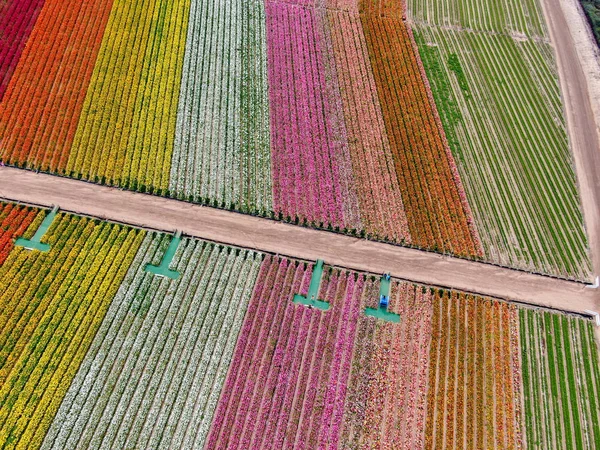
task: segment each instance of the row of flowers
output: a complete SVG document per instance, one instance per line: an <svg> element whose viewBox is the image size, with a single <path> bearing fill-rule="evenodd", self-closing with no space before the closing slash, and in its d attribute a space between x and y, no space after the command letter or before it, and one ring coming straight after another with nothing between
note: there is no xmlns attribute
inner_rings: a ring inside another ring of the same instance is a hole
<svg viewBox="0 0 600 450"><path fill-rule="evenodd" d="M110 446L154 448L167 446L191 448L202 447L210 425L261 263L263 255L183 238L170 266L182 274L178 280L160 278L143 271L146 264L159 258L163 251L164 236L148 234L117 293L88 353L64 400L45 441L46 448L65 448L78 445L96 447ZM112 417L108 422L101 419L107 416Z"/></svg>
<svg viewBox="0 0 600 450"><path fill-rule="evenodd" d="M3 3L0 7L0 28L2 31L2 38L0 41L0 102L1 102L11 77L13 73L41 9L45 0L10 0Z"/></svg>
<svg viewBox="0 0 600 450"><path fill-rule="evenodd" d="M356 228L348 219L357 213L344 216L345 202L351 200L347 181L342 178L349 175L350 162L348 157L347 140L340 113L328 91L332 79L325 74L328 69L326 47L321 26L322 14L311 8L302 8L282 3L267 2L266 7L270 104L271 108L271 141L274 201L275 211L289 217L297 217L312 223L326 223L342 228Z"/></svg>
<svg viewBox="0 0 600 450"><path fill-rule="evenodd" d="M160 192L167 189L175 133L177 105L181 80L190 5L189 0L168 1L155 0L146 5L116 3L104 36L75 137L66 172L77 174L83 178L136 189Z"/></svg>
<svg viewBox="0 0 600 450"><path fill-rule="evenodd" d="M400 242L411 242L400 189L394 165L373 75L360 18L356 15L333 12L329 12L327 18L331 35L332 47L346 124L352 169L352 175L359 203L362 226L368 234L378 238Z"/></svg>
<svg viewBox="0 0 600 450"><path fill-rule="evenodd" d="M141 241L142 233L116 225L96 224L93 220L62 216L48 233L53 245L49 253L27 252L23 251L14 259L10 259L1 269L12 264L17 270L8 270L3 276L11 276L10 288L2 297L4 323L2 337L2 358L0 398L5 406L0 414L1 429L0 442L26 443L39 446L81 361L85 355L93 337Z"/></svg>
<svg viewBox="0 0 600 450"><path fill-rule="evenodd" d="M246 211L272 212L272 195L270 161L269 104L267 72L267 58L264 2L250 2L237 0L230 2L215 2L210 10L194 2L191 7L177 114L177 119L169 187L171 195L199 202L215 202Z"/></svg>
<svg viewBox="0 0 600 450"><path fill-rule="evenodd" d="M14 246L14 238L22 236L38 215L38 211L34 209L10 203L0 203L0 266L5 262Z"/></svg>
<svg viewBox="0 0 600 450"><path fill-rule="evenodd" d="M0 107L0 134L3 138L0 148L0 157L4 161L16 165L55 171L65 166L68 157L89 81L93 70L103 31L111 10L112 0L102 0L95 2L48 2L41 11L9 83Z"/></svg>
<svg viewBox="0 0 600 450"><path fill-rule="evenodd" d="M424 424L432 308L430 291L407 283L395 283L392 287L390 308L400 314L402 322L398 325L379 321L365 316L361 316L352 374L349 386L348 409L345 416L341 443L343 448L409 448L422 446ZM373 307L377 300L378 283L373 280L363 304Z"/></svg>
<svg viewBox="0 0 600 450"><path fill-rule="evenodd" d="M443 131L435 119L435 106L429 99L419 66L419 57L413 46L405 23L398 19L382 19L375 17L361 16L370 55L373 65L376 84L382 104L383 114L402 191L412 242L418 246L466 256L476 256L480 254L469 227L469 221L461 201L459 190L443 142Z"/></svg>
<svg viewBox="0 0 600 450"><path fill-rule="evenodd" d="M520 347L515 345L514 333L516 308L506 303L453 293L449 296L443 293L436 297L433 336L431 349L430 380L425 448L468 445L470 449L493 444L505 448L522 448L519 407L521 398L519 392L520 364L518 358Z"/></svg>

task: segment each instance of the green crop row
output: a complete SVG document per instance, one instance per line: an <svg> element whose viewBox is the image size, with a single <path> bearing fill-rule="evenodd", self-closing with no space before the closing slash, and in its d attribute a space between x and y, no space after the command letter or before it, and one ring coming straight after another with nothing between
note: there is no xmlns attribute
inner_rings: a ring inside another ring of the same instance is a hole
<svg viewBox="0 0 600 450"><path fill-rule="evenodd" d="M506 35L449 30L441 27L418 26L415 34L450 146L459 163L459 169L475 218L487 258L499 264L579 279L588 279L591 268L572 158L569 148L554 64L546 44L527 40L518 40Z"/></svg>
<svg viewBox="0 0 600 450"><path fill-rule="evenodd" d="M597 397L600 387L598 371L596 345L593 339L593 326L590 321L561 315L528 310L520 310L520 329L523 371L522 375L525 404L525 426L527 447L531 449L548 448L580 449L597 448L600 444L600 420Z"/></svg>
<svg viewBox="0 0 600 450"><path fill-rule="evenodd" d="M547 33L544 17L538 0L508 0L501 2L494 0L407 0L407 6L411 16L416 22L440 26L450 26L454 28L461 28L478 31L493 32L510 32L521 35L544 37Z"/></svg>

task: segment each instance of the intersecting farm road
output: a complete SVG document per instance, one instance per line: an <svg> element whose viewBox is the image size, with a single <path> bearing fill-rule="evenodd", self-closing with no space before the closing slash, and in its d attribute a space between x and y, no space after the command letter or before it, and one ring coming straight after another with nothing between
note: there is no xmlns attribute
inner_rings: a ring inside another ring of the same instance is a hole
<svg viewBox="0 0 600 450"><path fill-rule="evenodd" d="M184 234L215 241L308 260L322 259L329 264L357 270L378 273L389 272L396 277L425 284L451 288L575 312L600 309L600 291L588 289L582 284L535 275L482 263L443 256L428 252L379 243L332 233L304 228L275 221L191 204L179 201L97 185L80 181L11 168L3 167L0 171L0 198L45 206L59 205L63 210L143 227L169 231L181 230Z"/></svg>
<svg viewBox="0 0 600 450"><path fill-rule="evenodd" d="M582 284L501 268L483 263L442 256L428 252L373 242L326 232L307 229L278 222L158 197L0 166L0 198L45 206L58 205L64 210L144 227L169 231L180 230L185 234L210 240L308 260L324 259L328 264L374 273L389 272L396 277L425 284L450 288L558 309L581 313L586 310L600 310L600 290L588 289ZM545 0L543 4L557 56L569 133L579 180L583 206L595 270L600 273L600 149L598 131L584 73L560 3L554 0Z"/></svg>

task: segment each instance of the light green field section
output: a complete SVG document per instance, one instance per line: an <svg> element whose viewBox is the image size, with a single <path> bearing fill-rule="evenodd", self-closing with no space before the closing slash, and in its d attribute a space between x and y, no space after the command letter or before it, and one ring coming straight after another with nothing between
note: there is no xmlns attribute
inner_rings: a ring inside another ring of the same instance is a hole
<svg viewBox="0 0 600 450"><path fill-rule="evenodd" d="M459 28L475 31L508 32L515 34L524 34L528 36L546 36L547 30L543 13L538 0L407 0L408 8L410 12L411 19L416 22L439 26Z"/></svg>
<svg viewBox="0 0 600 450"><path fill-rule="evenodd" d="M525 408L524 413L527 448L532 449L554 448L559 449L585 449L600 448L600 411L599 407L600 377L597 354L592 322L566 316L528 310L520 310L520 329L522 353L522 373Z"/></svg>
<svg viewBox="0 0 600 450"><path fill-rule="evenodd" d="M498 264L575 279L589 279L591 268L572 155L570 150L553 49L544 37L545 29L540 10L534 1L518 2L510 0L500 5L491 1L483 2L434 0L426 3L413 0L410 6L415 23L412 27L447 137L458 166L488 260Z"/></svg>

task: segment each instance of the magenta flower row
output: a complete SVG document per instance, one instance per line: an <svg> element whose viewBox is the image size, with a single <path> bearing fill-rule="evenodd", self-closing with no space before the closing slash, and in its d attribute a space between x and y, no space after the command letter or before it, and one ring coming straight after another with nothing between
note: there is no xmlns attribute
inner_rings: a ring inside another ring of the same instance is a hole
<svg viewBox="0 0 600 450"><path fill-rule="evenodd" d="M0 102L3 97L11 77L14 72L18 61L45 0L8 0L0 3L0 29L2 32L0 39Z"/></svg>
<svg viewBox="0 0 600 450"><path fill-rule="evenodd" d="M313 223L329 223L334 226L345 227L344 206L344 190L340 177L340 162L347 137L339 135L343 132L327 91L326 70L322 30L318 23L316 10L284 3L267 1L266 6L271 132L274 210L292 218L299 217Z"/></svg>
<svg viewBox="0 0 600 450"><path fill-rule="evenodd" d="M362 308L364 278L355 279L355 275L336 271L323 275L319 297L330 302L331 308L327 313L290 302L294 293L307 292L313 269L305 270L303 264L269 257L264 262L241 332L232 363L216 413L207 444L208 448L246 449L251 448L288 448L307 449L337 446L344 415L347 385L349 380L357 327Z"/></svg>

